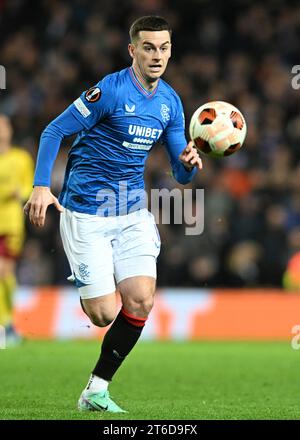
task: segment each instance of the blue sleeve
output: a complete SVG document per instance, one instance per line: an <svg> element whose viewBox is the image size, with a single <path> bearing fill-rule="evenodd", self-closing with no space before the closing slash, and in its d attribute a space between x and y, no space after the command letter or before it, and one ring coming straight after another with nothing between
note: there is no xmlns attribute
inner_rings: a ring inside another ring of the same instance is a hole
<svg viewBox="0 0 300 440"><path fill-rule="evenodd" d="M34 186L50 186L52 169L62 141L64 137L73 135L83 130L90 130L98 121L112 113L116 103L117 93L117 87L114 87L114 76L108 75L99 82L93 87L82 93L82 95L77 99L59 116L49 124L43 132L40 141L34 180Z"/></svg>
<svg viewBox="0 0 300 440"><path fill-rule="evenodd" d="M170 160L174 177L181 184L186 184L190 182L193 178L197 171L197 169L187 170L179 159L179 156L187 145L187 142L185 136L185 128L184 115L182 105L178 98L176 113L174 118L170 122L164 133L163 137Z"/></svg>
<svg viewBox="0 0 300 440"><path fill-rule="evenodd" d="M61 142L64 137L72 135L82 131L84 127L81 122L74 117L69 107L46 127L41 136L35 172L34 181L35 186L50 186L51 182L51 175L52 169L60 147Z"/></svg>

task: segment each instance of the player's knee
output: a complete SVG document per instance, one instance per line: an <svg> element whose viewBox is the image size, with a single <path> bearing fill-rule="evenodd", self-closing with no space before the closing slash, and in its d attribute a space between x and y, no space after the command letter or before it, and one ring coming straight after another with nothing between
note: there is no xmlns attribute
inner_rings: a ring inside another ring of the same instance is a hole
<svg viewBox="0 0 300 440"><path fill-rule="evenodd" d="M124 305L126 310L134 315L142 317L147 317L151 311L153 307L154 303L154 299L152 295L147 298L142 298L137 300L129 299Z"/></svg>
<svg viewBox="0 0 300 440"><path fill-rule="evenodd" d="M88 314L92 323L96 326L101 327L105 327L109 325L115 318L115 313L109 312L96 312L94 311Z"/></svg>

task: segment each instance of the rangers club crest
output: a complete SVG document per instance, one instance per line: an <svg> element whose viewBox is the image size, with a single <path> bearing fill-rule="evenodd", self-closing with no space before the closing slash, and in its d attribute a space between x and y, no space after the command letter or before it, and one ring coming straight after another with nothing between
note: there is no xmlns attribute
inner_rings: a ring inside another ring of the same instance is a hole
<svg viewBox="0 0 300 440"><path fill-rule="evenodd" d="M161 107L161 114L163 121L164 122L168 122L170 119L170 110L168 106L164 104L162 104Z"/></svg>

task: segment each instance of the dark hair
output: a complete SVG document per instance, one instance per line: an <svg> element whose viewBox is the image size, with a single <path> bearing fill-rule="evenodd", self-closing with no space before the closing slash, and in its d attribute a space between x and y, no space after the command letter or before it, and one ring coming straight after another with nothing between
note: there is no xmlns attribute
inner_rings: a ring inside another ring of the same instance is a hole
<svg viewBox="0 0 300 440"><path fill-rule="evenodd" d="M138 38L138 35L140 31L161 31L166 30L170 33L170 37L172 35L172 31L168 22L163 18L159 16L144 16L134 21L134 22L131 26L129 32L130 38L132 42Z"/></svg>

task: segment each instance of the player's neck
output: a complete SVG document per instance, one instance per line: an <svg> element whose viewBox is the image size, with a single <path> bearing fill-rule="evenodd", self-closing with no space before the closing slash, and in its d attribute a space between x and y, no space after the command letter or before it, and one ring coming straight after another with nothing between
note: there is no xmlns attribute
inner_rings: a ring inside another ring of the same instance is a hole
<svg viewBox="0 0 300 440"><path fill-rule="evenodd" d="M154 82L149 82L144 78L142 74L136 66L132 65L132 68L136 77L139 82L143 87L145 89L149 92L152 92L157 87L159 79L158 79Z"/></svg>

